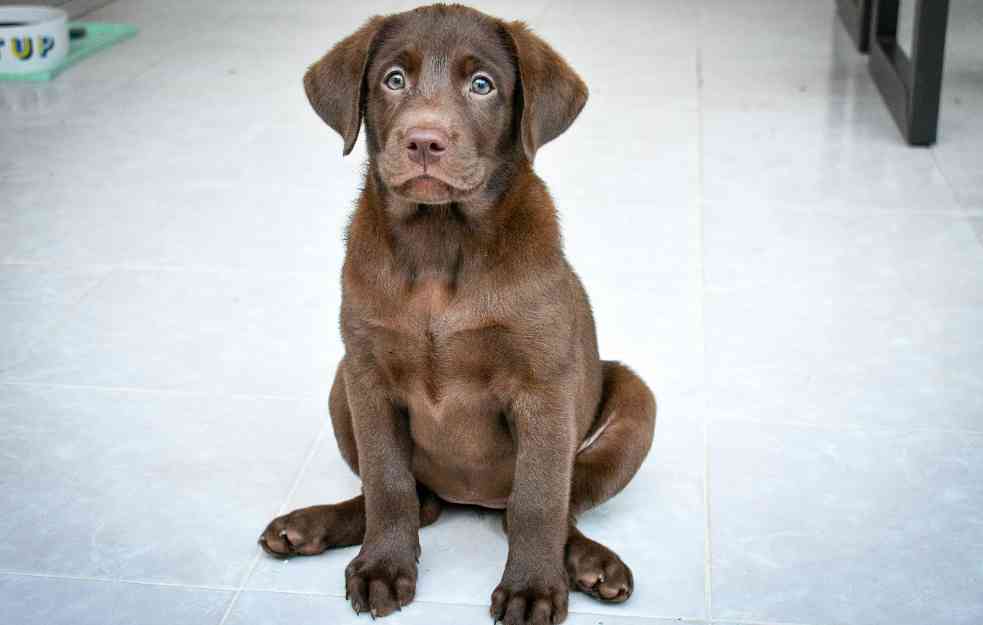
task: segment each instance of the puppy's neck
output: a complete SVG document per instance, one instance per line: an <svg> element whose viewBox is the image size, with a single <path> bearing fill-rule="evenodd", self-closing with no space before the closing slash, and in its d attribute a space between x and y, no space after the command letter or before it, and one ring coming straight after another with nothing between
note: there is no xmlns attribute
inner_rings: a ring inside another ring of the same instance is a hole
<svg viewBox="0 0 983 625"><path fill-rule="evenodd" d="M457 204L431 205L406 203L400 206L392 206L398 202L402 204L402 200L389 195L386 200L393 203L387 205L391 250L397 267L411 282L422 281L434 281L455 285L463 268L464 258L475 245L473 226L464 215L462 207ZM394 218L392 213L398 211L399 217Z"/></svg>
<svg viewBox="0 0 983 625"><path fill-rule="evenodd" d="M351 224L349 245L363 239L374 239L377 251L385 250L389 269L412 284L420 280L436 280L455 285L463 275L507 270L514 265L519 270L532 269L535 264L562 258L559 230L554 207L544 184L528 167L510 172L492 181L487 192L465 202L431 205L408 202L390 192L374 172L371 162L359 204Z"/></svg>

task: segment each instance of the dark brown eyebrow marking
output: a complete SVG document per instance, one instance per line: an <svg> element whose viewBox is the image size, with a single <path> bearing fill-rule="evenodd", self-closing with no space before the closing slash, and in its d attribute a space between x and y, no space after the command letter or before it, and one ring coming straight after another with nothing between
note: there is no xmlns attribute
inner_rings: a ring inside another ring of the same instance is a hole
<svg viewBox="0 0 983 625"><path fill-rule="evenodd" d="M419 69L422 59L420 52L413 48L405 48L393 56L382 54L379 59L389 59L384 61L380 60L378 64L380 70L384 71L393 65L398 65L410 72L414 72Z"/></svg>
<svg viewBox="0 0 983 625"><path fill-rule="evenodd" d="M457 62L457 69L462 77L467 77L479 70L483 70L491 73L493 79L504 79L506 76L506 72L498 63L481 57L474 54L467 54Z"/></svg>
<svg viewBox="0 0 983 625"><path fill-rule="evenodd" d="M480 59L473 55L468 54L461 61L461 69L464 74L469 75L485 65Z"/></svg>

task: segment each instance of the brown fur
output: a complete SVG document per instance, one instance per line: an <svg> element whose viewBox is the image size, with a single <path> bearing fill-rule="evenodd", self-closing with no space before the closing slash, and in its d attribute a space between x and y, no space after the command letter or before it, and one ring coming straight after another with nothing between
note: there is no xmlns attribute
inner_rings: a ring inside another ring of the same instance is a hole
<svg viewBox="0 0 983 625"><path fill-rule="evenodd" d="M314 110L343 137L345 154L352 149L364 116L369 160L365 184L349 227L340 325L346 349L331 392L330 412L341 454L363 481L363 496L339 504L302 509L272 521L259 541L273 556L310 555L331 547L362 542L362 549L346 570L346 587L354 609L383 616L412 600L416 582L419 528L436 520L442 500L505 509L510 551L502 581L492 596L492 616L509 624L557 623L565 619L569 586L606 601L623 601L632 593L632 572L613 552L582 535L574 526L575 516L621 491L638 469L650 448L655 422L655 397L631 369L598 358L593 318L585 291L563 254L554 205L531 165L537 149L569 128L587 101L587 88L565 61L523 24L503 22L462 6L437 5L369 21L310 68L304 82ZM476 71L495 85L488 95L474 90ZM430 154L417 151L420 136L441 138ZM393 71L402 72L404 88L386 86Z"/></svg>

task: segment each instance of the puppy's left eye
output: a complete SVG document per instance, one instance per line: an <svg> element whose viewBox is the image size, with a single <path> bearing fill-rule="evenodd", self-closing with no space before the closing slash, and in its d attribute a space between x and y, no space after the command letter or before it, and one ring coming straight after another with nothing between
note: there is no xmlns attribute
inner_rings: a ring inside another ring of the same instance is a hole
<svg viewBox="0 0 983 625"><path fill-rule="evenodd" d="M494 85L489 77L482 75L476 75L472 80L470 88L470 91L478 95L487 95L494 90Z"/></svg>
<svg viewBox="0 0 983 625"><path fill-rule="evenodd" d="M393 91L398 91L404 89L406 85L406 78L404 73L398 69L394 69L387 73L383 82L387 88Z"/></svg>

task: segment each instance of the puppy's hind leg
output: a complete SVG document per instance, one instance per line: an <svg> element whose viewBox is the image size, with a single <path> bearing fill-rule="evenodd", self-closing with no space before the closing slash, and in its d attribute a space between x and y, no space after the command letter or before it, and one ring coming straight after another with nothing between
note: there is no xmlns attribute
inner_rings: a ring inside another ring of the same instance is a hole
<svg viewBox="0 0 983 625"><path fill-rule="evenodd" d="M575 459L570 508L571 520L565 554L565 563L572 587L601 601L619 602L626 601L633 591L633 578L631 570L613 551L583 535L575 526L575 516L611 498L625 487L638 470L648 453L653 439L656 413L655 397L642 380L626 366L612 361L604 361L602 398L594 426Z"/></svg>

